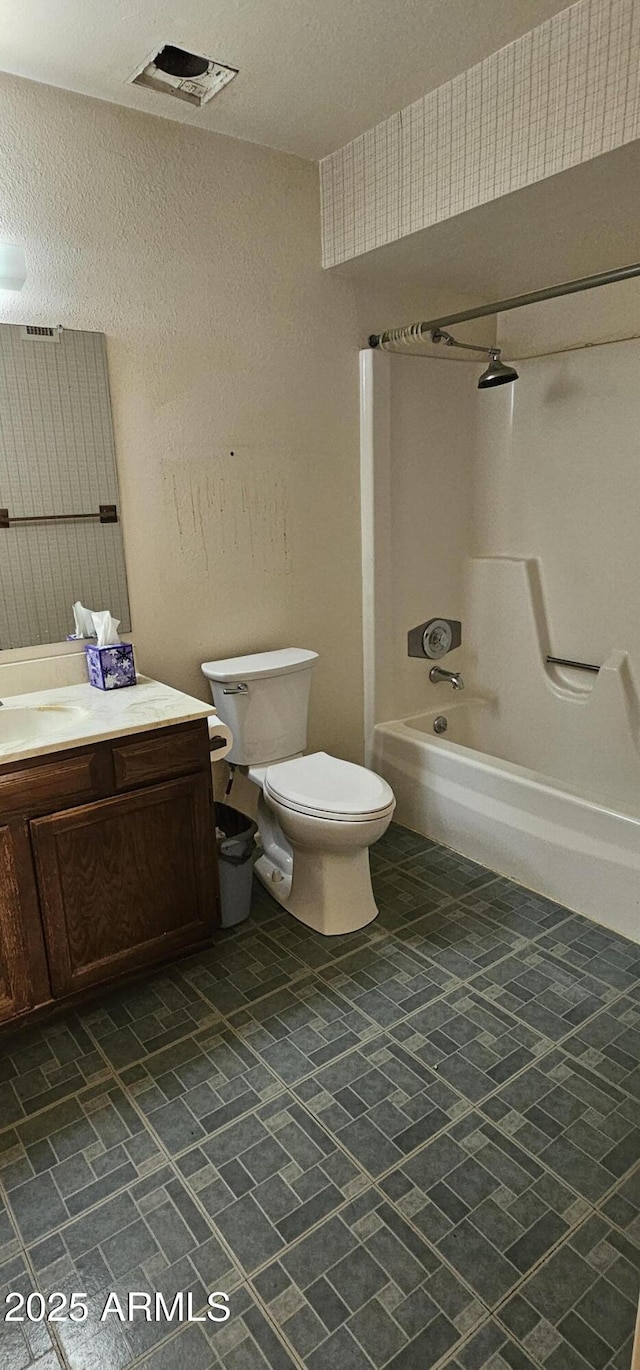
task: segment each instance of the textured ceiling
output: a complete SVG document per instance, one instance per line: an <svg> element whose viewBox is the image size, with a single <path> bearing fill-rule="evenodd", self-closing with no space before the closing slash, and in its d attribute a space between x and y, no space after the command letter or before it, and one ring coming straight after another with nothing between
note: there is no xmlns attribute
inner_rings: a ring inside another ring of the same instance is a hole
<svg viewBox="0 0 640 1370"><path fill-rule="evenodd" d="M323 156L568 6L564 0L375 0L8 0L6 0L0 4L0 62L2 70L311 158ZM164 95L127 85L128 78L144 60L165 43L177 44L241 69L238 77L202 111Z"/></svg>

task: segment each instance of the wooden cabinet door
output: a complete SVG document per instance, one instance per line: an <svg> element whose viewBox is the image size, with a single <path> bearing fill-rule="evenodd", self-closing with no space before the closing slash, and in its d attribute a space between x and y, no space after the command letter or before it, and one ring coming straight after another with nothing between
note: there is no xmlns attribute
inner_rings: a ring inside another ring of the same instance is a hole
<svg viewBox="0 0 640 1370"><path fill-rule="evenodd" d="M36 994L30 959L30 948L24 920L27 913L26 904L33 905L33 880L27 841L26 846L26 858L29 869L26 882L22 868L25 843L18 843L11 826L0 826L0 1022L12 1017L48 997L48 983L41 942L38 973L44 977L44 987Z"/></svg>
<svg viewBox="0 0 640 1370"><path fill-rule="evenodd" d="M216 858L210 774L200 773L34 820L30 825L53 993L62 995L111 978L122 972L164 958L211 935L216 917Z"/></svg>

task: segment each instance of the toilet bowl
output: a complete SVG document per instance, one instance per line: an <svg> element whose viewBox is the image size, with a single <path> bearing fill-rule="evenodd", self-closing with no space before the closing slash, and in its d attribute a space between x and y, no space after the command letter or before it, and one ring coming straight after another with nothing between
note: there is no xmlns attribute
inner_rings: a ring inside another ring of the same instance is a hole
<svg viewBox="0 0 640 1370"><path fill-rule="evenodd" d="M233 745L227 760L241 767L260 790L257 814L262 853L255 866L257 876L277 901L302 923L329 937L354 931L370 923L377 913L369 870L369 847L383 835L391 820L395 806L394 794L385 780L365 768L318 751L306 756L307 718L311 673L318 655L302 649L285 649L202 664L202 670L210 681L216 711L233 733Z"/></svg>
<svg viewBox="0 0 640 1370"><path fill-rule="evenodd" d="M248 777L263 788L258 805L258 823L264 851L256 865L256 873L277 900L300 921L329 937L357 930L372 921L378 913L371 885L368 848L383 835L390 823L395 806L394 794L384 780L362 767L319 752L263 768L250 768Z"/></svg>

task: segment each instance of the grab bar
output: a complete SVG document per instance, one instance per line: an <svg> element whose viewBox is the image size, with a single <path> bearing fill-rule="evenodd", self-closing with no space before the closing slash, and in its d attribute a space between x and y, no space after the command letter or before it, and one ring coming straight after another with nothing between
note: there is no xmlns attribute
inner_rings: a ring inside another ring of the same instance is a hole
<svg viewBox="0 0 640 1370"><path fill-rule="evenodd" d="M551 664L573 668L595 673L599 673L600 666L593 664L563 658L549 655L546 658L547 664Z"/></svg>

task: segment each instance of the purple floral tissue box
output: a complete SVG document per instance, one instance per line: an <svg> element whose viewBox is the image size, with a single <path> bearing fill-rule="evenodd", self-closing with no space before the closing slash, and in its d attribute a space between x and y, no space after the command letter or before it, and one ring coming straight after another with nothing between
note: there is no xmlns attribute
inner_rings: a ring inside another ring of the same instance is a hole
<svg viewBox="0 0 640 1370"><path fill-rule="evenodd" d="M131 686L137 684L132 643L122 643L101 647L94 643L85 643L89 683L102 690L109 690Z"/></svg>

